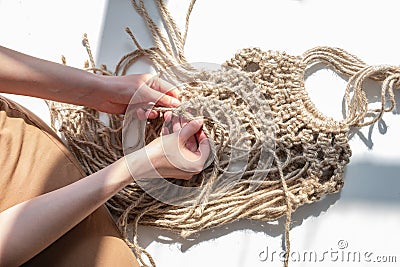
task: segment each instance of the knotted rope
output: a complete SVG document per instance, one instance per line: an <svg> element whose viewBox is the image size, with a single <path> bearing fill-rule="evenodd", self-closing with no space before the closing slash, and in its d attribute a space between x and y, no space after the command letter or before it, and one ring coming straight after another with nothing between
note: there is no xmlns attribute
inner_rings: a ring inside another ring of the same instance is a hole
<svg viewBox="0 0 400 267"><path fill-rule="evenodd" d="M125 29L138 49L122 57L113 73L104 66L97 68L91 55L89 43L85 35L84 41L91 63L86 69L104 75L125 75L133 64L142 56L150 59L157 71L167 80L176 84L182 84L182 106L172 110L175 114L189 118L200 115L207 118L204 128L208 136L214 143L212 164L189 181L167 179L172 183L185 187L200 188L200 194L180 196L177 200L190 205L170 205L156 199L136 183L129 185L107 202L108 208L119 217L118 222L125 240L135 253L140 263L147 265L141 254L146 255L151 265L156 266L152 256L139 246L137 228L139 224L157 227L180 233L184 238L202 230L220 226L241 219L272 221L286 215L285 229L286 267L289 260L290 245L289 234L292 212L305 203L312 203L327 194L338 192L344 184L344 169L351 155L348 139L349 127L358 127L372 124L381 118L384 112L392 111L395 104L393 90L399 86L400 68L391 66L369 66L356 57L341 49L328 47L317 47L306 52L301 56L292 56L282 52L248 48L240 50L217 71L198 71L185 60L184 49L190 14L196 1L191 1L186 18L185 33L181 33L162 0L155 0L170 38L165 37L160 29L149 16L143 1L132 1L133 6L145 21L154 40L154 47L143 49L130 29ZM87 174L95 173L124 155L124 149L122 140L123 116L109 115L107 122L102 121L98 112L89 108L50 102L52 123L65 137L70 149L79 161ZM304 74L308 66L321 62L328 64L338 72L350 77L345 92L346 117L341 121L336 121L321 114L309 98L304 86ZM368 79L382 81L381 96L381 108L369 110L367 98L363 89L363 82ZM161 117L146 124L145 144L158 137L164 122ZM231 170L233 162L242 162L244 167L239 180L236 176L226 176ZM168 192L168 187L159 183L153 191ZM228 111L221 112L221 103L230 107ZM132 225L133 236L128 238L128 227ZM157 108L162 112L172 109ZM365 121L372 113L373 119Z"/></svg>

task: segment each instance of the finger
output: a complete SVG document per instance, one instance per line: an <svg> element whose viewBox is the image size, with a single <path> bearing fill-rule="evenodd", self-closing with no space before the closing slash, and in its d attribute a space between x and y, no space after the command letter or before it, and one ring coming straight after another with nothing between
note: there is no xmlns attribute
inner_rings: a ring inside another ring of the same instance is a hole
<svg viewBox="0 0 400 267"><path fill-rule="evenodd" d="M156 90L171 96L179 99L180 95L180 93L179 89L175 86L157 76L156 76L152 78L153 82L151 87Z"/></svg>
<svg viewBox="0 0 400 267"><path fill-rule="evenodd" d="M195 152L199 150L199 146L201 142L206 141L208 141L208 139L206 135L202 129L198 130L196 133L193 137L194 142L195 140L195 150L190 150L191 152ZM191 141L192 139L193 138L189 138L187 142Z"/></svg>
<svg viewBox="0 0 400 267"><path fill-rule="evenodd" d="M194 153L195 152L198 150L198 146L196 140L194 136L192 136L186 141L185 146L188 150Z"/></svg>
<svg viewBox="0 0 400 267"><path fill-rule="evenodd" d="M196 152L198 148L198 143L196 139L196 135L191 136L187 141L186 139L185 145L188 150L192 152ZM187 118L180 116L182 117L179 117L181 128L185 127L189 121Z"/></svg>
<svg viewBox="0 0 400 267"><path fill-rule="evenodd" d="M140 108L139 107L136 111L137 117L139 120L144 120L146 119L146 115L144 110Z"/></svg>
<svg viewBox="0 0 400 267"><path fill-rule="evenodd" d="M180 118L180 122L182 126L182 129L190 120L186 118L181 116Z"/></svg>
<svg viewBox="0 0 400 267"><path fill-rule="evenodd" d="M202 130L200 130L196 133L197 139L199 143L203 141L203 140L208 138L204 131Z"/></svg>
<svg viewBox="0 0 400 267"><path fill-rule="evenodd" d="M202 128L203 124L203 120L201 119L197 119L189 122L183 127L179 134L182 141L186 142L189 138L196 134L196 132L200 130Z"/></svg>
<svg viewBox="0 0 400 267"><path fill-rule="evenodd" d="M196 152L198 148L198 143L196 135L192 135L186 142L185 145L188 150L192 152ZM180 117L181 123L182 128L185 127L190 120L184 117Z"/></svg>
<svg viewBox="0 0 400 267"><path fill-rule="evenodd" d="M172 125L172 112L170 111L166 111L164 114L164 127L162 129L162 134L164 135L172 133L174 131L170 130L170 129Z"/></svg>
<svg viewBox="0 0 400 267"><path fill-rule="evenodd" d="M153 110L147 110L145 114L147 119L154 119L158 117L159 115L159 113L157 111Z"/></svg>
<svg viewBox="0 0 400 267"><path fill-rule="evenodd" d="M180 118L177 116L173 116L172 119L172 126L173 132L179 132L182 128L182 126L180 122Z"/></svg>
<svg viewBox="0 0 400 267"><path fill-rule="evenodd" d="M177 107L182 103L176 98L165 94L159 93L160 94L158 99L156 103L157 105L167 107Z"/></svg>
<svg viewBox="0 0 400 267"><path fill-rule="evenodd" d="M166 135L170 134L169 130L167 126L166 126L162 128L162 135Z"/></svg>
<svg viewBox="0 0 400 267"><path fill-rule="evenodd" d="M171 121L172 115L172 111L166 111L164 114L164 119L165 123L169 123Z"/></svg>
<svg viewBox="0 0 400 267"><path fill-rule="evenodd" d="M200 153L200 159L205 163L207 160L209 156L211 150L210 143L208 139L209 138L204 138L206 139L201 139L203 140L199 143L199 147L198 149Z"/></svg>
<svg viewBox="0 0 400 267"><path fill-rule="evenodd" d="M143 85L141 88L143 96L142 97L142 101L147 102L156 102L157 105L167 107L177 107L182 103L177 98L167 95L159 91L153 89L146 85Z"/></svg>

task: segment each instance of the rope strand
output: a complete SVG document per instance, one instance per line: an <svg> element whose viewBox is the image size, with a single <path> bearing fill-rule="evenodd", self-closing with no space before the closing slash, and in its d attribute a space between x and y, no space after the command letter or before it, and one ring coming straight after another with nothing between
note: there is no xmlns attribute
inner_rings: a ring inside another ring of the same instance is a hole
<svg viewBox="0 0 400 267"><path fill-rule="evenodd" d="M241 49L217 71L199 71L185 61L184 50L190 17L195 1L191 1L187 11L185 28L182 35L163 0L155 0L170 39L165 37L160 29L149 16L143 0L132 0L132 5L143 18L154 41L154 47L144 49L129 28L125 29L137 49L123 56L112 73L104 66L96 68L86 34L83 41L91 63L87 70L106 75L125 75L131 66L142 57L149 59L162 78L182 89L182 106L174 109L156 107L159 112L172 111L174 115L192 119L197 116L206 117L203 129L208 137L214 144L212 148L213 161L210 166L188 181L168 179L168 182L186 188L199 188L198 194L192 192L186 195L175 195L172 200L182 205L171 205L158 200L151 195L156 192L169 193L171 188L163 184L157 184L147 192L135 182L127 186L107 202L107 206L115 216L119 216L118 223L124 239L142 264L146 266L145 255L152 266L156 264L151 255L139 246L137 232L139 224L166 229L187 237L203 230L221 226L240 219L271 221L286 216L284 235L286 253L284 265L289 265L291 214L301 205L317 201L324 195L338 192L344 184L344 170L352 153L348 144L349 127L359 127L373 124L382 117L383 113L392 111L395 106L394 89L400 86L400 68L391 66L370 66L341 48L317 47L309 50L299 57L276 51L266 51L256 48ZM124 156L122 137L123 116L109 115L107 123L101 122L97 110L49 101L52 125L65 136L70 149L88 175L101 169ZM322 115L311 101L304 87L304 73L307 66L320 62L331 65L336 71L350 77L345 92L346 117L340 122ZM382 82L380 108L370 110L363 85L367 78ZM146 144L159 137L164 122L161 117L146 124L146 135L142 136ZM232 171L233 163L239 164L244 163L240 177ZM127 227L131 225L133 234L129 236ZM364 121L372 112L372 120Z"/></svg>

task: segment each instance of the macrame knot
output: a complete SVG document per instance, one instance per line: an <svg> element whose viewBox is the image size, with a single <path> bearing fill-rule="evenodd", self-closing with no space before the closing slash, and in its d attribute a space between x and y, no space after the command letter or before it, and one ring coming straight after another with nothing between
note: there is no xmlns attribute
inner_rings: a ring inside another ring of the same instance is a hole
<svg viewBox="0 0 400 267"><path fill-rule="evenodd" d="M291 223L291 215L300 205L317 201L325 195L338 192L344 185L344 170L352 153L348 142L349 128L369 125L380 119L384 113L393 110L395 103L393 90L400 87L400 68L391 66L369 66L355 56L339 48L327 47L316 47L307 51L301 56L294 56L278 51L265 51L258 48L245 48L240 50L216 71L200 71L186 61L183 49L187 34L189 16L195 1L191 0L186 19L185 32L181 33L162 0L156 0L168 37L166 37L159 27L150 17L143 0L132 0L132 5L143 18L154 41L154 47L143 48L129 28L125 29L137 49L123 56L112 73L104 66L96 68L86 34L83 42L90 59L86 69L104 75L125 75L131 66L142 57L149 59L162 78L179 87L182 83L182 105L175 109L155 107L160 112L172 111L176 115L192 119L198 116L205 117L204 130L212 143L212 163L189 181L170 179L160 179L168 185L178 185L184 188L199 188L199 194L180 195L172 194L179 201L188 205L173 205L151 195L155 190L163 195L171 192L169 187L163 184L153 188L151 193L143 189L136 181L119 192L107 202L107 206L118 219L123 237L142 265L147 266L143 253L154 267L155 261L138 243L137 231L139 224L157 227L178 233L185 238L202 230L224 225L240 219L272 221L285 216L285 237L286 255L284 265L288 266L290 250L289 232ZM49 102L53 123L64 136L70 149L88 175L100 170L124 155L123 132L123 117L109 114L107 123L101 120L98 112L89 108ZM310 99L304 85L304 77L308 66L319 63L328 64L336 71L349 77L345 93L345 119L337 121L322 114ZM368 79L382 82L380 108L371 109L362 84ZM159 137L164 121L162 115L157 119L146 122L142 145L146 144ZM129 239L127 227L132 224L132 234ZM364 119L373 116L368 122Z"/></svg>

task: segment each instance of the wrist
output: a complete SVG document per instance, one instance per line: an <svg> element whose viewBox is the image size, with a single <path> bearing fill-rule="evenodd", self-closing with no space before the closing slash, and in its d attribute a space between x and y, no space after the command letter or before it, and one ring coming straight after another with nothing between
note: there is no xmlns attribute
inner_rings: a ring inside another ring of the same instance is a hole
<svg viewBox="0 0 400 267"><path fill-rule="evenodd" d="M131 179L152 178L160 177L159 175L155 175L154 172L154 168L152 163L147 153L145 148L143 148L139 150L131 153L125 156L125 164L131 177Z"/></svg>
<svg viewBox="0 0 400 267"><path fill-rule="evenodd" d="M107 83L106 83L103 75L100 75L92 73L88 73L87 77L84 80L81 84L80 89L80 93L82 97L89 96L95 98L99 97L95 94L99 94L101 95L105 94L107 86Z"/></svg>
<svg viewBox="0 0 400 267"><path fill-rule="evenodd" d="M86 72L86 75L80 79L78 79L79 83L75 85L76 87L65 91L70 96L64 96L61 102L69 102L73 104L81 105L86 106L97 109L104 103L109 96L110 89L107 87L111 86L105 81L104 76Z"/></svg>
<svg viewBox="0 0 400 267"><path fill-rule="evenodd" d="M97 76L97 78L95 82L97 83L97 87L96 89L106 95L112 98L113 97L124 92L126 88L126 82L124 82L124 78L119 76L95 75Z"/></svg>
<svg viewBox="0 0 400 267"><path fill-rule="evenodd" d="M98 76L96 82L97 86L96 90L103 98L115 103L128 104L131 97L133 95L132 88L135 88L136 82L129 79L125 76L117 76L95 75Z"/></svg>
<svg viewBox="0 0 400 267"><path fill-rule="evenodd" d="M114 171L114 176L116 180L115 181L120 184L121 184L121 187L124 187L128 185L134 181L133 177L131 173L131 171L127 163L127 161L125 157L118 159L114 164L111 164L115 166L113 167Z"/></svg>
<svg viewBox="0 0 400 267"><path fill-rule="evenodd" d="M50 97L42 97L63 102L79 105L90 106L90 102L94 102L97 97L98 88L103 87L103 83L100 75L98 75L88 72L71 68L68 68L69 73L64 75L70 80L59 81L55 82L51 87Z"/></svg>

